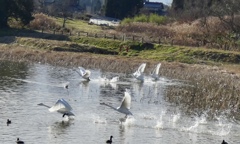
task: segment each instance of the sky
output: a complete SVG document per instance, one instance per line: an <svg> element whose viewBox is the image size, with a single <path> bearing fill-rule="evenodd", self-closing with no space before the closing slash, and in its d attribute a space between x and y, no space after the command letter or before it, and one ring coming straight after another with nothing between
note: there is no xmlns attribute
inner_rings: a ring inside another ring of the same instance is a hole
<svg viewBox="0 0 240 144"><path fill-rule="evenodd" d="M150 2L161 2L167 5L171 6L172 0L150 0Z"/></svg>

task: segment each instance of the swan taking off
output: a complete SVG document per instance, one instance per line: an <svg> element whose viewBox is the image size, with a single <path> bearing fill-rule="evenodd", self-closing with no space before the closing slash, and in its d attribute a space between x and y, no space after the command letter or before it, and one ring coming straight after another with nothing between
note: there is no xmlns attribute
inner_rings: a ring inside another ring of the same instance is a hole
<svg viewBox="0 0 240 144"><path fill-rule="evenodd" d="M127 90L126 89L125 94L123 98L120 106L116 108L112 106L105 103L101 103L99 104L107 106L121 113L126 114L126 118L128 115L134 115L129 111L131 104L131 96L129 91Z"/></svg>
<svg viewBox="0 0 240 144"><path fill-rule="evenodd" d="M86 70L82 67L78 67L80 72L77 71L75 71L79 73L78 74L83 78L89 81L90 81L90 78L89 78L91 74L91 71L90 70Z"/></svg>
<svg viewBox="0 0 240 144"><path fill-rule="evenodd" d="M145 80L144 79L144 73L143 73L145 69L146 65L146 63L142 63L139 67L136 72L133 73L133 76L137 79L141 81Z"/></svg>
<svg viewBox="0 0 240 144"><path fill-rule="evenodd" d="M157 74L159 74L159 70L161 66L161 63L158 63L156 67L154 69L151 74L151 76L154 81L157 81L159 79L159 75Z"/></svg>
<svg viewBox="0 0 240 144"><path fill-rule="evenodd" d="M61 99L60 99L56 102L54 106L51 107L46 105L42 103L38 104L38 105L47 107L47 109L48 107L50 112L54 112L56 111L62 114L63 114L63 118L65 115L70 116L74 116L74 114L72 112L72 108L67 102L67 100L66 102L63 98Z"/></svg>

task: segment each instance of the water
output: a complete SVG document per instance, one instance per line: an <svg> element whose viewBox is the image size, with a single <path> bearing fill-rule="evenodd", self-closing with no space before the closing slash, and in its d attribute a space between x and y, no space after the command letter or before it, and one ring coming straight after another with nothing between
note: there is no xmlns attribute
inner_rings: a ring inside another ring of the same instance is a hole
<svg viewBox="0 0 240 144"><path fill-rule="evenodd" d="M224 114L213 119L209 119L204 113L200 115L189 115L180 109L180 105L173 104L168 102L165 95L168 87L175 86L187 86L184 81L161 77L159 81L154 82L146 75L144 83L137 82L128 75L108 72L102 72L99 70L92 70L92 75L90 83L85 81L71 68L57 67L49 65L6 62L0 62L0 123L1 127L0 136L0 144L11 144L16 141L17 137L29 144L43 143L56 144L64 143L68 144L83 143L104 143L112 134L114 143L125 144L144 143L157 144L161 143L178 144L214 144L221 143L223 139L230 143L240 143L240 127L238 123L227 118ZM130 111L134 114L134 117L129 118L124 122L118 121L126 116L100 104L102 102L108 103L114 106L118 107L124 94L125 88L130 89L132 96L132 106ZM73 107L73 111L76 116L73 120L64 118L58 113L50 113L46 107L36 105L42 103L51 106L60 98L64 98ZM120 76L119 81L114 82L104 79L104 77L111 78L115 76ZM9 119L13 122L7 127L7 119ZM65 85L69 85L68 89L63 88Z"/></svg>

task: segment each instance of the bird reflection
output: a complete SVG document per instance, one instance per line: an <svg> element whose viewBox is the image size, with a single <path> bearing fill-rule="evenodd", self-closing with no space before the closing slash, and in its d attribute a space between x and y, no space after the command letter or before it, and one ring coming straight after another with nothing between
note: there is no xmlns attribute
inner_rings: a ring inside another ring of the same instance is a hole
<svg viewBox="0 0 240 144"><path fill-rule="evenodd" d="M49 127L49 132L55 136L53 137L57 137L58 135L65 134L66 130L73 124L71 120L69 121L62 121L56 122L52 125Z"/></svg>

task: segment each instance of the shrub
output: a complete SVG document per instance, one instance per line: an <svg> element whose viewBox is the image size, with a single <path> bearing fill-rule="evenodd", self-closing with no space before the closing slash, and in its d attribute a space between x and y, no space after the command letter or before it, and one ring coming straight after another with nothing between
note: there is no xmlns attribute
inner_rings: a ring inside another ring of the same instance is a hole
<svg viewBox="0 0 240 144"><path fill-rule="evenodd" d="M167 18L164 16L160 16L156 14L150 14L149 18L149 22L151 23L155 23L159 25L159 24L163 24L166 23Z"/></svg>
<svg viewBox="0 0 240 144"><path fill-rule="evenodd" d="M149 16L143 15L138 15L140 16L135 16L133 19L134 22L149 22L148 17Z"/></svg>
<svg viewBox="0 0 240 144"><path fill-rule="evenodd" d="M133 22L133 19L129 18L124 18L121 22L121 24L125 25L123 24L129 24Z"/></svg>
<svg viewBox="0 0 240 144"><path fill-rule="evenodd" d="M42 30L40 29L49 30L54 30L59 29L62 27L59 25L52 19L46 15L42 13L38 13L40 14L35 14L34 17L35 19L30 22L29 26L31 29Z"/></svg>

